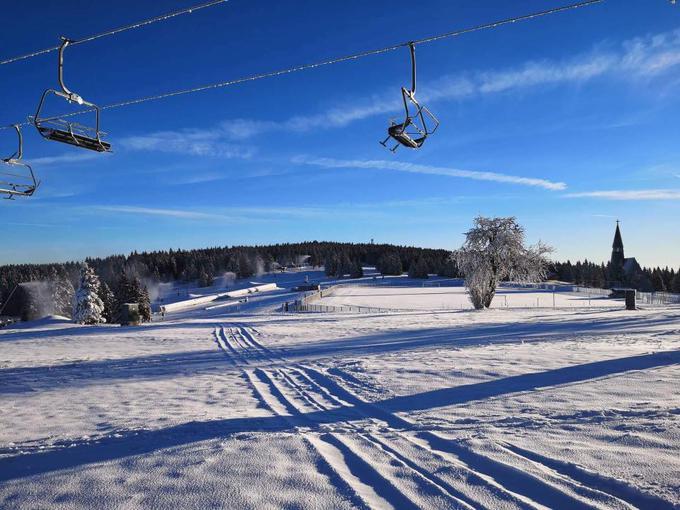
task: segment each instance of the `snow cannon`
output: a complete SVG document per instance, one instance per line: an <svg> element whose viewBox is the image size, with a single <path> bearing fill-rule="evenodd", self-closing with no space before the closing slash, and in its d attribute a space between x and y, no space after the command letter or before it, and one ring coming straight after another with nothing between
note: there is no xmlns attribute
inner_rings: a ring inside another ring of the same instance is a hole
<svg viewBox="0 0 680 510"><path fill-rule="evenodd" d="M121 326L138 326L141 322L141 318L139 310L139 303L122 303L120 311L120 322Z"/></svg>

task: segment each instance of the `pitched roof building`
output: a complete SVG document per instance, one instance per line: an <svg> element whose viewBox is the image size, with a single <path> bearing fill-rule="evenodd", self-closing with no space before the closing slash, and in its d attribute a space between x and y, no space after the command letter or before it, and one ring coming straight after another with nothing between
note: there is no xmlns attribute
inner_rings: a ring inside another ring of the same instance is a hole
<svg viewBox="0 0 680 510"><path fill-rule="evenodd" d="M633 281L634 277L642 272L642 268L634 257L625 258L624 247L619 222L617 219L612 249L610 265L612 273L611 277L615 285L623 284L623 280Z"/></svg>

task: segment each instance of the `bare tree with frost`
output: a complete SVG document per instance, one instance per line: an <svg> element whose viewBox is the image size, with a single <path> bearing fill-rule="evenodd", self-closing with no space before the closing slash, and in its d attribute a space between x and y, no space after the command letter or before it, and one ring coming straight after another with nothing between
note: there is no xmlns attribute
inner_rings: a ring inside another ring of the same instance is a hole
<svg viewBox="0 0 680 510"><path fill-rule="evenodd" d="M522 282L538 281L545 277L548 262L547 256L553 249L540 242L533 246L525 246L524 230L514 217L487 218L480 216L474 219L474 227L467 232L465 242L461 248L453 253L453 257L464 277L470 299L476 309L489 308L493 299L499 282L506 280Z"/></svg>

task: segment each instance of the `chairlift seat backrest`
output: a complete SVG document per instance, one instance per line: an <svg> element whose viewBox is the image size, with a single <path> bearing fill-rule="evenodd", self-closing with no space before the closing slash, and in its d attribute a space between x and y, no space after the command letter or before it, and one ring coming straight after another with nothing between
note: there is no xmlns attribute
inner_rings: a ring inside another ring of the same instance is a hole
<svg viewBox="0 0 680 510"><path fill-rule="evenodd" d="M71 41L62 37L62 43L59 49L58 66L58 78L60 90L49 89L45 90L40 100L33 122L40 135L47 139L99 152L106 152L111 150L110 143L101 140L100 121L100 110L98 106L86 100L66 87L63 77L63 59L64 51ZM58 116L46 118L40 116L46 99L49 94L65 99L70 104L74 103L85 106L95 113L95 124L93 128L79 126L78 124L68 122Z"/></svg>

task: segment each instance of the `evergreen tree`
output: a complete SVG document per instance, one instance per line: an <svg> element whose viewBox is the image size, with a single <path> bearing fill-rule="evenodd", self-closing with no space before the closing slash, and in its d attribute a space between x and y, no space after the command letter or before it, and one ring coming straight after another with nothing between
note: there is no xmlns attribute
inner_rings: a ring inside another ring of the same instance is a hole
<svg viewBox="0 0 680 510"><path fill-rule="evenodd" d="M338 269L338 273L337 276L341 278L348 274L352 273L354 269L354 264L349 257L347 253L343 253L340 262Z"/></svg>
<svg viewBox="0 0 680 510"><path fill-rule="evenodd" d="M353 262L353 267L351 272L350 273L350 277L353 278L360 278L364 276L363 269L361 262L357 260Z"/></svg>
<svg viewBox="0 0 680 510"><path fill-rule="evenodd" d="M440 265L437 274L442 277L455 278L459 276L458 268L454 259L452 258L448 258Z"/></svg>
<svg viewBox="0 0 680 510"><path fill-rule="evenodd" d="M240 278L248 278L254 274L254 269L252 264L248 257L244 254L241 254L238 259L238 263L237 276Z"/></svg>
<svg viewBox="0 0 680 510"><path fill-rule="evenodd" d="M103 305L102 316L106 323L114 323L118 321L118 310L116 307L116 298L106 282L101 282L99 289L99 297L101 300Z"/></svg>
<svg viewBox="0 0 680 510"><path fill-rule="evenodd" d="M378 262L377 268L380 273L384 275L401 275L403 271L401 260L398 254L394 253L386 253L381 256Z"/></svg>
<svg viewBox="0 0 680 510"><path fill-rule="evenodd" d="M81 266L79 287L75 295L73 310L73 319L76 323L92 325L106 321L103 316L104 304L98 294L100 290L100 282L98 277L90 266L86 262Z"/></svg>
<svg viewBox="0 0 680 510"><path fill-rule="evenodd" d="M200 287L208 287L212 286L213 282L213 278L204 270L203 269L200 273L199 277L199 281L198 283Z"/></svg>
<svg viewBox="0 0 680 510"><path fill-rule="evenodd" d="M666 288L662 273L659 269L655 269L652 274L652 284L655 291L665 291Z"/></svg>
<svg viewBox="0 0 680 510"><path fill-rule="evenodd" d="M117 295L117 309L120 310L121 306L126 303L137 303L139 308L140 317L143 323L151 321L151 309L150 300L147 287L141 284L139 278L129 276L123 272L119 280Z"/></svg>
<svg viewBox="0 0 680 510"><path fill-rule="evenodd" d="M150 298L147 286L143 285L145 286L141 286L139 297L139 311L142 322L150 322L152 318L152 314L151 307Z"/></svg>
<svg viewBox="0 0 680 510"><path fill-rule="evenodd" d="M413 260L410 265L408 272L408 276L411 278L426 279L428 278L428 267L424 259L421 256L420 258Z"/></svg>
<svg viewBox="0 0 680 510"><path fill-rule="evenodd" d="M334 277L338 274L339 264L338 257L334 254L326 258L324 262L324 269L325 275L330 277Z"/></svg>
<svg viewBox="0 0 680 510"><path fill-rule="evenodd" d="M680 268L677 273L675 275L672 281L671 288L671 292L676 293L680 293Z"/></svg>

